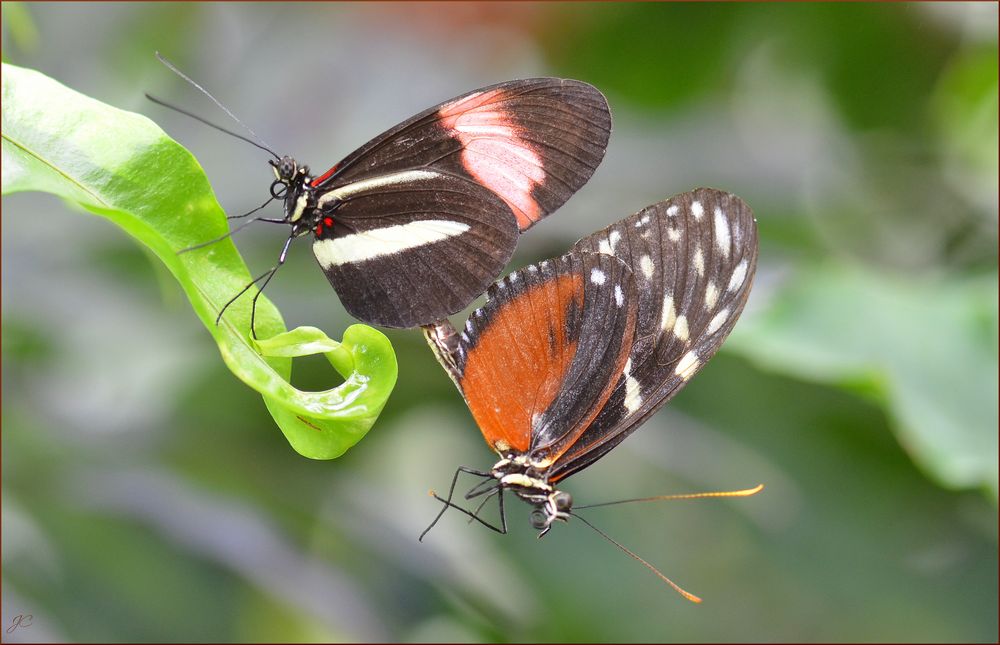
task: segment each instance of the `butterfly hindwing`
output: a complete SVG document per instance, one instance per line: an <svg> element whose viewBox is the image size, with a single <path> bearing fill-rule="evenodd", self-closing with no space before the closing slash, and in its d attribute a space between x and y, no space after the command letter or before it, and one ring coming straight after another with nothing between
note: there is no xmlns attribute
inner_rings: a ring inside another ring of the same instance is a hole
<svg viewBox="0 0 1000 645"><path fill-rule="evenodd" d="M421 169L455 175L493 191L508 205L522 231L558 208L589 179L602 159L610 135L611 119L606 99L594 86L578 81L554 78L538 78L506 82L472 91L424 111L373 139L315 180L312 185L324 190L340 188L355 182Z"/></svg>
<svg viewBox="0 0 1000 645"><path fill-rule="evenodd" d="M319 231L313 243L314 254L348 312L360 319L387 327L411 327L431 322L468 306L502 270L516 246L518 230L506 204L495 194L474 183L450 175L427 173L404 182L383 184L370 182L367 186L350 185L355 190L338 192L340 204L331 218L332 225Z"/></svg>
<svg viewBox="0 0 1000 645"><path fill-rule="evenodd" d="M554 482L594 462L615 446L679 391L721 346L742 311L751 286L757 259L757 236L755 220L749 207L738 197L718 190L702 188L662 201L576 243L572 252L598 252L612 254L630 266L637 284L638 323L636 337L628 360L609 399L590 426L566 452L550 473Z"/></svg>
<svg viewBox="0 0 1000 645"><path fill-rule="evenodd" d="M457 355L458 383L487 442L498 452L511 450L553 460L588 426L610 394L631 347L636 317L636 285L626 265L612 256L593 253L576 253L530 266L507 276L491 288L487 304L471 316L461 334Z"/></svg>

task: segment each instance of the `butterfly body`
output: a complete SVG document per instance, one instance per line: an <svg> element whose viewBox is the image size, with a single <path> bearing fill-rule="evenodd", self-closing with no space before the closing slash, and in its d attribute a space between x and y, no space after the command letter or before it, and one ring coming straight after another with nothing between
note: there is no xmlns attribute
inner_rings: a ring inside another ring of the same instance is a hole
<svg viewBox="0 0 1000 645"><path fill-rule="evenodd" d="M491 476L497 481L500 488L512 492L519 498L534 507L530 517L531 526L541 531L540 536L548 532L555 521L566 521L571 517L572 498L569 493L555 489L549 482L548 462L533 461L523 454L510 453L494 465L490 471Z"/></svg>

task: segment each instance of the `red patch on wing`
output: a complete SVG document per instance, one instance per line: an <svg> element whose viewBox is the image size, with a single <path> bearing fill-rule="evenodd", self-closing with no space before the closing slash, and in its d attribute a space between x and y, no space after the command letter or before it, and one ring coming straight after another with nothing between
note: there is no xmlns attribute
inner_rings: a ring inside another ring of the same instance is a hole
<svg viewBox="0 0 1000 645"><path fill-rule="evenodd" d="M310 185L313 187L317 186L328 179L337 169L339 165L339 163L332 167L322 175L312 181Z"/></svg>
<svg viewBox="0 0 1000 645"><path fill-rule="evenodd" d="M315 231L317 237L321 236L325 227L329 228L333 226L333 219L330 217L325 217L322 221L317 224Z"/></svg>
<svg viewBox="0 0 1000 645"><path fill-rule="evenodd" d="M545 175L542 158L522 136L512 117L502 106L505 97L503 90L492 90L474 94L440 108L439 115L445 128L450 129L463 145L462 163L468 173L483 185L499 195L510 206L516 217L521 230L528 228L542 217L538 203L532 196L532 189L544 181Z"/></svg>
<svg viewBox="0 0 1000 645"><path fill-rule="evenodd" d="M500 452L512 449L525 453L530 447L533 417L547 409L558 393L576 350L576 343L566 336L567 316L572 307L580 308L583 303L583 276L576 274L560 276L531 288L497 310L468 354L460 384L470 409L488 444Z"/></svg>

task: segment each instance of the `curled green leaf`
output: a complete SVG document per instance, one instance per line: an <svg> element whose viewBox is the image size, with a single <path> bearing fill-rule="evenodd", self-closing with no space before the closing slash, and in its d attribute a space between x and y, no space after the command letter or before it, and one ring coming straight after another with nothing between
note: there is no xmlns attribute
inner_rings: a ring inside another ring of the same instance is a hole
<svg viewBox="0 0 1000 645"><path fill-rule="evenodd" d="M332 458L340 455L364 436L376 419L395 384L397 372L395 357L388 339L380 332L366 325L354 324L345 331L343 342L334 341L315 327L300 327L255 343L263 356L289 358L323 353L330 363L346 379L340 386L321 392L304 392L286 383L279 388L284 407L279 411L272 410L272 414L285 416L293 414L300 423L280 424L291 445L302 454L316 458ZM324 422L336 422L335 433L323 426Z"/></svg>
<svg viewBox="0 0 1000 645"><path fill-rule="evenodd" d="M396 382L397 366L390 343L379 331L359 325L348 328L340 344L311 327L287 332L278 310L262 295L257 302L256 331L264 340L259 346L249 337L251 298L240 298L228 309L219 326L214 321L223 304L252 279L231 240L223 240L201 251L177 255L177 251L223 235L227 230L227 222L202 169L193 156L144 116L116 109L72 90L36 71L2 64L2 193L37 191L51 193L111 221L151 250L179 282L200 319L215 339L227 367L240 379L263 395L266 406L294 448L305 456L322 460L338 456L361 439L375 421ZM289 383L292 357L323 352L346 382L326 392L301 392Z"/></svg>

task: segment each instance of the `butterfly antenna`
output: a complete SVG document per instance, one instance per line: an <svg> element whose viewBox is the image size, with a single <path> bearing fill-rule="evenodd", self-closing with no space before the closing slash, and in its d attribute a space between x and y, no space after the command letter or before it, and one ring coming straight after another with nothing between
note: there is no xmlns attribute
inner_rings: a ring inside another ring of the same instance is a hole
<svg viewBox="0 0 1000 645"><path fill-rule="evenodd" d="M252 136L252 139L226 129L192 113L147 94L145 96L153 102L186 115L220 131L224 132L247 142L269 153L277 160L281 157L248 126L237 117L209 92L182 72L172 63L164 57L158 51L154 54L160 62L173 72L205 95Z"/></svg>
<svg viewBox="0 0 1000 645"><path fill-rule="evenodd" d="M758 493L764 489L764 485L760 484L753 488L733 491L721 491L684 494L665 495L641 498L637 498L592 504L582 505L578 505L573 508L579 509L592 508L628 503L673 500L679 500L713 498L734 497L746 497L754 495Z"/></svg>
<svg viewBox="0 0 1000 645"><path fill-rule="evenodd" d="M702 603L701 598L685 590L668 578L654 566L602 531L578 514L572 512L569 514L578 519L588 526L605 539L616 546L625 553L646 567L686 599L695 603Z"/></svg>
<svg viewBox="0 0 1000 645"><path fill-rule="evenodd" d="M145 97L152 102L185 115L213 128L222 132L249 143L254 146L267 152L272 155L278 160L278 156L271 149L252 139L209 121L191 112L150 95L149 93L144 93Z"/></svg>

